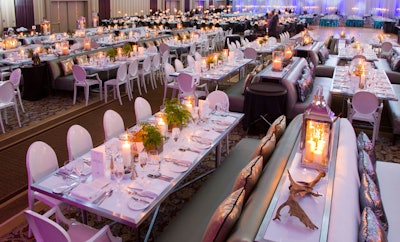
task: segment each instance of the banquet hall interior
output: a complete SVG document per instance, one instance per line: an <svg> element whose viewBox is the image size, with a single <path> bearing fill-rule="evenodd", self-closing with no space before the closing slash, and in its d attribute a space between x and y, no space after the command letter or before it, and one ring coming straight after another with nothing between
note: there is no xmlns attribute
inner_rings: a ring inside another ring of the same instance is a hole
<svg viewBox="0 0 400 242"><path fill-rule="evenodd" d="M0 0L0 241L60 241L85 241L97 237L106 241L396 241L400 236L400 219L396 202L399 197L396 187L400 179L400 0L333 0L153 0L145 1L109 0ZM152 132L160 141L153 141Z"/></svg>

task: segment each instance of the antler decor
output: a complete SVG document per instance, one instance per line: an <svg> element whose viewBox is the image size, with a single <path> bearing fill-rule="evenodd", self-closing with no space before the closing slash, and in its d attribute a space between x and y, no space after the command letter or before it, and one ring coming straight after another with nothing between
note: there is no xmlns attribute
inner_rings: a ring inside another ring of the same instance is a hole
<svg viewBox="0 0 400 242"><path fill-rule="evenodd" d="M322 195L314 192L313 191L313 186L319 182L321 178L325 176L325 171L320 171L316 178L312 181L308 182L301 181L297 182L294 181L289 171L288 172L289 176L290 184L289 188L290 194L288 198L285 202L280 205L273 220L280 220L280 212L285 206L289 206L289 215L298 217L303 224L307 227L313 230L318 229L318 228L309 218L305 212L300 206L296 200L296 197L302 197L306 195L310 195L318 197Z"/></svg>

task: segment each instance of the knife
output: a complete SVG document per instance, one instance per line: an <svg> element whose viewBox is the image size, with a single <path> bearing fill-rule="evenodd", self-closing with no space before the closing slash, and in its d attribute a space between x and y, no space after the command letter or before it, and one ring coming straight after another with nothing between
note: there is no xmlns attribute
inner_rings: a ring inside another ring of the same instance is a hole
<svg viewBox="0 0 400 242"><path fill-rule="evenodd" d="M104 191L100 196L93 201L94 204L98 204L103 198L105 198L106 195L108 191Z"/></svg>

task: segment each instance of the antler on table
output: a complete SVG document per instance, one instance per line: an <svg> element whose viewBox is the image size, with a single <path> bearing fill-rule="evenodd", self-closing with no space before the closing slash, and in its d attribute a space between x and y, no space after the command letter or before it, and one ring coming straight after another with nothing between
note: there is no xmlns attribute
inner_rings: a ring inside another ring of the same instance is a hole
<svg viewBox="0 0 400 242"><path fill-rule="evenodd" d="M280 212L285 206L289 206L289 215L298 217L303 224L307 227L313 230L318 228L310 219L305 212L298 203L295 198L298 197L302 197L308 194L317 197L322 195L314 192L313 191L313 186L320 181L321 178L325 176L325 171L320 171L316 178L310 182L305 182L301 181L296 183L288 170L289 180L290 180L289 191L290 191L288 199L278 207L275 218L272 220L280 220Z"/></svg>

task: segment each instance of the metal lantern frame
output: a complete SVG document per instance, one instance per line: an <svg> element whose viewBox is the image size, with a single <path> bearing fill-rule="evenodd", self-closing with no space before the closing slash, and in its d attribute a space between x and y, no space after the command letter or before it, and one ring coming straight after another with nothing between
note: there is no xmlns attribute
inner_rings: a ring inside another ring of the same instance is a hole
<svg viewBox="0 0 400 242"><path fill-rule="evenodd" d="M330 108L326 105L322 95L317 94L314 98L313 103L308 107L303 115L301 147L302 151L302 156L301 165L304 167L327 171L328 169L330 160L333 134L333 114Z"/></svg>

